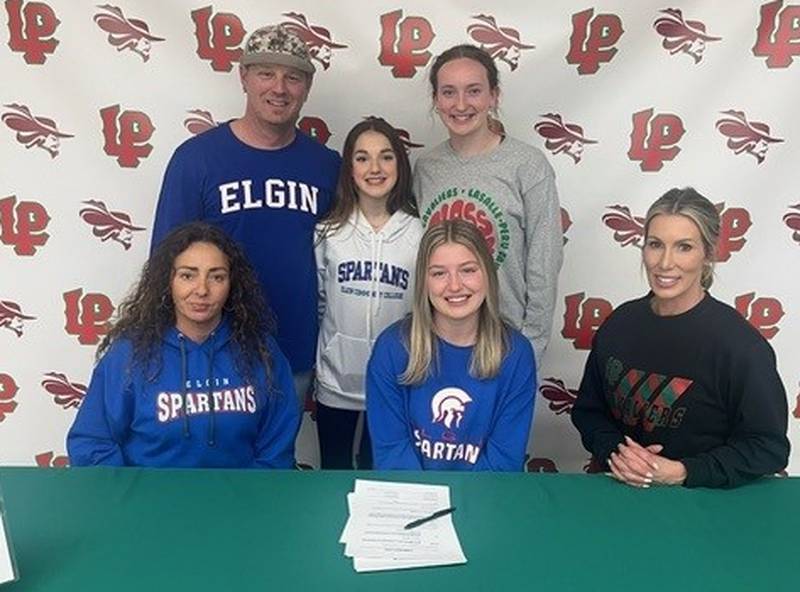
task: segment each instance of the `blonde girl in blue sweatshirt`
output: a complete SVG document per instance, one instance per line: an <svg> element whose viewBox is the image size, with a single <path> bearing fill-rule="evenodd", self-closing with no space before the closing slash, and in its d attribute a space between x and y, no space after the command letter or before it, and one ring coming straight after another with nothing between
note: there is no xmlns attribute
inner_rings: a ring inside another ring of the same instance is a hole
<svg viewBox="0 0 800 592"><path fill-rule="evenodd" d="M317 426L320 443L322 469L353 469L353 448L357 450L358 468L371 468L371 453L366 423L362 418L365 408L365 370L373 343L383 329L410 312L414 281L414 264L422 230L411 189L411 170L404 145L396 130L383 119L370 117L354 126L345 140L342 165L334 209L317 227L316 258L319 278L321 327L317 350L316 375ZM360 442L354 442L358 422L364 427Z"/></svg>

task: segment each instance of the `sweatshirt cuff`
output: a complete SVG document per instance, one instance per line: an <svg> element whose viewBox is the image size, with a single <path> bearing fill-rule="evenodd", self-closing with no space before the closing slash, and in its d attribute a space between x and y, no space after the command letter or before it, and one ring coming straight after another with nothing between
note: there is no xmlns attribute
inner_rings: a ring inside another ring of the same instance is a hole
<svg viewBox="0 0 800 592"><path fill-rule="evenodd" d="M595 459L602 464L605 469L608 469L609 462L611 453L617 451L618 445L624 442L624 438L621 436L618 438L609 439L596 447L595 454Z"/></svg>
<svg viewBox="0 0 800 592"><path fill-rule="evenodd" d="M683 485L688 488L702 487L706 487L710 486L711 480L711 474L707 462L697 458L685 458L680 460L684 465L687 474Z"/></svg>

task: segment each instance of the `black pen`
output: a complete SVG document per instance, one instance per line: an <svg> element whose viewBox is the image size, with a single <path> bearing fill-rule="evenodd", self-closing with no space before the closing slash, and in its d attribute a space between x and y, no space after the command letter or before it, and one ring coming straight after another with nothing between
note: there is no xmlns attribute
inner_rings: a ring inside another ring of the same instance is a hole
<svg viewBox="0 0 800 592"><path fill-rule="evenodd" d="M447 515L452 513L457 509L454 507L450 507L450 508L439 510L425 517L414 520L405 525L403 529L412 529L417 527L428 522Z"/></svg>

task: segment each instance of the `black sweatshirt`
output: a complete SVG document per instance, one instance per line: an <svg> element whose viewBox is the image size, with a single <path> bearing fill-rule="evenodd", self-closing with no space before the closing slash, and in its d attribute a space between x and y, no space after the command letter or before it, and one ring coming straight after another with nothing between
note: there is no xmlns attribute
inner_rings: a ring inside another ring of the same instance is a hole
<svg viewBox="0 0 800 592"><path fill-rule="evenodd" d="M787 431L788 411L785 390L777 372L774 352L765 339L734 309L708 295L691 310L676 316L658 316L651 310L649 295L619 306L596 333L572 415L572 421L579 430L584 447L599 461L607 463L610 454L627 435L642 445L662 444L662 456L683 462L687 470L686 487L733 487L752 479L784 469L788 462L789 450Z"/></svg>

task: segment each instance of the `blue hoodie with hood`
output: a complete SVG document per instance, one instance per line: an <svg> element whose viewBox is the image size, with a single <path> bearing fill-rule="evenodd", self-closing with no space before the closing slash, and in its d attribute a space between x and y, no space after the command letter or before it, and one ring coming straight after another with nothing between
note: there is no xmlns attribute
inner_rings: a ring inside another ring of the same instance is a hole
<svg viewBox="0 0 800 592"><path fill-rule="evenodd" d="M272 364L269 379L263 367L254 367L251 381L244 377L235 364L237 346L231 340L231 325L224 319L201 345L194 342L173 328L165 335L162 345L161 371L153 378L149 378L140 364L134 365L132 343L124 338L116 340L94 369L89 388L67 437L68 452L72 466L94 465L172 467L290 468L294 466L294 442L300 421L289 363L271 336L267 342Z"/></svg>

